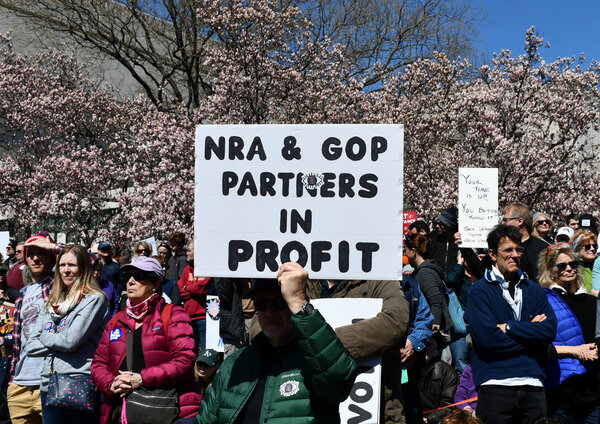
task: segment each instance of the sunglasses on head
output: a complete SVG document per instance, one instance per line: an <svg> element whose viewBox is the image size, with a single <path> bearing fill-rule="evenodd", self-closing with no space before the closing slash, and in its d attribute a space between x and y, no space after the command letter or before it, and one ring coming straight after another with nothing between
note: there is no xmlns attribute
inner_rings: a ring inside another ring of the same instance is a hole
<svg viewBox="0 0 600 424"><path fill-rule="evenodd" d="M588 251L592 249L597 250L597 246L594 244L586 244L581 246L586 250L584 251Z"/></svg>
<svg viewBox="0 0 600 424"><path fill-rule="evenodd" d="M579 264L580 263L576 260L572 260L574 261L557 263L555 265L560 272L562 272L566 270L566 269L568 265L571 269L576 271Z"/></svg>
<svg viewBox="0 0 600 424"><path fill-rule="evenodd" d="M271 306L275 310L279 311L287 308L288 306L284 299L282 297L278 297L272 300L261 298L255 298L254 302L254 306L257 311L262 312L267 311Z"/></svg>

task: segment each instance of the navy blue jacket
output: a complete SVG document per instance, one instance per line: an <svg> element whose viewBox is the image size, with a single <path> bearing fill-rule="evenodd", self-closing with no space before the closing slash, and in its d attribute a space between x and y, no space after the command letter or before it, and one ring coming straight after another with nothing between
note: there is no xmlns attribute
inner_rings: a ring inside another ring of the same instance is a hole
<svg viewBox="0 0 600 424"><path fill-rule="evenodd" d="M544 369L548 346L556 337L557 319L542 288L533 281L524 279L519 283L522 293L521 319L517 320L514 312L503 297L500 282L493 280L493 275L488 269L483 278L475 283L470 290L467 308L464 317L470 328L473 341L472 360L472 368L476 387L491 379L502 379L514 377L536 377L544 381L545 375ZM544 322L531 323L532 318L540 314L545 314L547 318ZM496 325L506 323L511 327L509 334L503 333Z"/></svg>

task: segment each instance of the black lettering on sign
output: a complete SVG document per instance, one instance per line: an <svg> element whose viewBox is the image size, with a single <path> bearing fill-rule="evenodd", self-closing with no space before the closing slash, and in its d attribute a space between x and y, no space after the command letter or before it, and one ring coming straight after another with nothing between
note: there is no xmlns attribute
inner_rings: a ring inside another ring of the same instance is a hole
<svg viewBox="0 0 600 424"><path fill-rule="evenodd" d="M225 171L222 175L222 192L225 196L229 195L230 189L235 187L237 184L239 179L236 173L232 171Z"/></svg>
<svg viewBox="0 0 600 424"><path fill-rule="evenodd" d="M240 185L238 189L238 196L243 196L248 190L252 196L257 196L258 192L254 179L251 172L246 172L243 176L241 180Z"/></svg>
<svg viewBox="0 0 600 424"><path fill-rule="evenodd" d="M350 394L350 398L353 402L358 403L365 403L369 401L373 396L373 388L366 382L356 382L353 386ZM353 417L348 420L348 424L358 424L370 419L372 418L372 414L359 406L355 404L350 404L348 408L350 411L355 413L358 415ZM359 393L359 391L364 391L364 393Z"/></svg>
<svg viewBox="0 0 600 424"><path fill-rule="evenodd" d="M325 251L332 249L332 243L328 241L316 241L311 244L311 271L320 271L322 266L322 262L327 262L331 260L331 255Z"/></svg>
<svg viewBox="0 0 600 424"><path fill-rule="evenodd" d="M242 138L238 136L233 136L229 138L229 159L231 160L238 159L243 160L244 156L243 152L244 142Z"/></svg>
<svg viewBox="0 0 600 424"><path fill-rule="evenodd" d="M271 271L276 272L280 266L277 263L278 248L277 243L271 240L259 240L256 245L256 267L258 271L262 271L265 269L265 265L268 266Z"/></svg>
<svg viewBox="0 0 600 424"><path fill-rule="evenodd" d="M205 160L211 160L211 152L215 154L218 159L224 160L225 156L225 137L222 136L218 138L218 146L215 142L212 137L208 136L205 139Z"/></svg>
<svg viewBox="0 0 600 424"><path fill-rule="evenodd" d="M380 154L386 151L387 149L387 141L384 137L376 136L371 139L371 160L373 161L377 161Z"/></svg>
<svg viewBox="0 0 600 424"><path fill-rule="evenodd" d="M338 248L338 263L339 271L346 273L349 269L349 243L346 241L340 241Z"/></svg>
<svg viewBox="0 0 600 424"><path fill-rule="evenodd" d="M284 263L291 261L290 257L292 252L295 251L298 255L298 259L294 261L301 265L302 267L306 266L308 259L308 254L306 249L300 242L296 241L291 241L286 243L281 250L281 262Z"/></svg>
<svg viewBox="0 0 600 424"><path fill-rule="evenodd" d="M347 196L353 198L355 195L353 188L355 182L355 178L352 174L346 173L340 173L339 178L339 198L343 198Z"/></svg>
<svg viewBox="0 0 600 424"><path fill-rule="evenodd" d="M366 198L372 198L376 196L378 191L377 187L374 183L378 181L378 177L376 175L369 173L370 174L365 174L361 176L359 180L359 184L363 189L359 190L358 193L359 197Z"/></svg>
<svg viewBox="0 0 600 424"><path fill-rule="evenodd" d="M294 176L294 174L290 172L286 173L278 173L277 176L281 181L282 183L282 196L287 197L289 194L289 185L290 181Z"/></svg>
<svg viewBox="0 0 600 424"><path fill-rule="evenodd" d="M232 240L229 242L228 257L228 262L229 270L236 271L240 262L244 262L249 260L253 254L253 249L252 244L247 241L243 240Z"/></svg>
<svg viewBox="0 0 600 424"><path fill-rule="evenodd" d="M259 157L259 158L262 162L266 160L266 154L263 147L261 139L259 137L255 137L251 145L250 146L247 156L247 160L252 160L257 153Z"/></svg>
<svg viewBox="0 0 600 424"><path fill-rule="evenodd" d="M373 252L377 252L379 250L379 246L377 243L369 242L360 242L356 244L356 249L362 252L361 262L362 272L370 272L372 268L372 257Z"/></svg>
<svg viewBox="0 0 600 424"><path fill-rule="evenodd" d="M330 160L335 160L340 158L342 153L342 147L331 147L334 146L340 146L341 144L340 140L334 137L328 137L324 142L322 146L322 154L325 159Z"/></svg>
<svg viewBox="0 0 600 424"><path fill-rule="evenodd" d="M353 137L349 139L346 145L345 151L348 158L353 161L359 161L363 159L366 153L366 143L359 137ZM354 147L357 146L358 150L356 153Z"/></svg>
<svg viewBox="0 0 600 424"><path fill-rule="evenodd" d="M262 172L260 175L260 192L261 196L265 196L268 194L271 196L275 196L276 194L274 187L276 180L275 175L269 172Z"/></svg>
<svg viewBox="0 0 600 424"><path fill-rule="evenodd" d="M284 138L284 146L281 151L283 158L287 160L297 159L301 159L301 148L296 146L297 141L294 136L288 136Z"/></svg>

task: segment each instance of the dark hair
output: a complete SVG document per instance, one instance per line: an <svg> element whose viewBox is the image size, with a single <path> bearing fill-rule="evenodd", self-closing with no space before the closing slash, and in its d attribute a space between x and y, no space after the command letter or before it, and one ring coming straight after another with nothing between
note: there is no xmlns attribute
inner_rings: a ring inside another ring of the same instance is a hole
<svg viewBox="0 0 600 424"><path fill-rule="evenodd" d="M171 248L169 244L164 242L159 244L157 249L161 247L165 247L166 248L170 251L171 251Z"/></svg>
<svg viewBox="0 0 600 424"><path fill-rule="evenodd" d="M171 234L168 240L169 244L185 244L185 234L181 232L176 232L172 234Z"/></svg>
<svg viewBox="0 0 600 424"><path fill-rule="evenodd" d="M493 251L497 251L501 238L507 238L512 241L520 245L521 241L521 236L518 227L502 224L498 224L491 230L487 237L488 248Z"/></svg>
<svg viewBox="0 0 600 424"><path fill-rule="evenodd" d="M442 419L442 424L482 424L483 422L478 418L473 416L468 412L462 409L456 409Z"/></svg>
<svg viewBox="0 0 600 424"><path fill-rule="evenodd" d="M428 225L425 221L421 220L417 220L409 225L408 230L416 229L418 233L424 230L426 233L430 233L430 229Z"/></svg>
<svg viewBox="0 0 600 424"><path fill-rule="evenodd" d="M428 248L432 241L419 233L411 233L406 236L405 240L405 244L407 248L414 249L421 257L426 257Z"/></svg>
<svg viewBox="0 0 600 424"><path fill-rule="evenodd" d="M573 219L578 221L579 223L579 215L574 213L572 213L568 215L565 220L565 225L568 226L569 222Z"/></svg>

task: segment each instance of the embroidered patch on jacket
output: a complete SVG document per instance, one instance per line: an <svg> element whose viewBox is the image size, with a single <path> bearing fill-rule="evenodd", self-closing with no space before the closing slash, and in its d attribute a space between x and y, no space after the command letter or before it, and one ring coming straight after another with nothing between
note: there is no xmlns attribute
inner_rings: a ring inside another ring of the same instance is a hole
<svg viewBox="0 0 600 424"><path fill-rule="evenodd" d="M285 382L280 385L280 394L283 396L288 397L296 394L299 390L299 382L295 380L292 380Z"/></svg>
<svg viewBox="0 0 600 424"><path fill-rule="evenodd" d="M213 320L218 320L220 316L220 300L215 298L216 299L210 299L208 302L207 306L206 311L209 317Z"/></svg>
<svg viewBox="0 0 600 424"><path fill-rule="evenodd" d="M116 328L110 332L109 339L112 342L116 341L120 339L122 335L122 330L118 328Z"/></svg>
<svg viewBox="0 0 600 424"><path fill-rule="evenodd" d="M159 326L152 328L153 333L154 331L158 331L161 327L162 326Z"/></svg>
<svg viewBox="0 0 600 424"><path fill-rule="evenodd" d="M53 332L55 328L55 326L53 322L50 321L45 324L44 325L43 329L48 332Z"/></svg>

